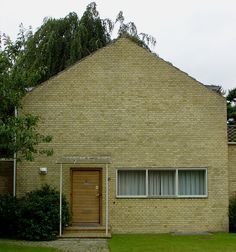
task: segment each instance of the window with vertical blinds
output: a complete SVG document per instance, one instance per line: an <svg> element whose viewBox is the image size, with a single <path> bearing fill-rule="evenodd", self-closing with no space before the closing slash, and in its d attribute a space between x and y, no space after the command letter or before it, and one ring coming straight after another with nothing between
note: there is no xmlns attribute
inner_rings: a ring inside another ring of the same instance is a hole
<svg viewBox="0 0 236 252"><path fill-rule="evenodd" d="M148 173L148 189L149 187L148 194L150 196L174 196L175 194L175 171L166 171L150 170Z"/></svg>
<svg viewBox="0 0 236 252"><path fill-rule="evenodd" d="M131 170L125 171L122 170L118 171L118 195L123 196L127 195L132 196L145 196L146 194L146 171L144 170Z"/></svg>
<svg viewBox="0 0 236 252"><path fill-rule="evenodd" d="M190 195L194 196L199 195L204 195L206 194L205 177L205 170L192 170L194 171L188 170L179 170L178 173L178 194L182 196L183 195L189 196Z"/></svg>
<svg viewBox="0 0 236 252"><path fill-rule="evenodd" d="M193 169L189 170L183 169L172 169L164 170L156 169L134 170L127 170L123 169L121 170L117 170L117 196L120 197L207 197L207 174L206 169Z"/></svg>

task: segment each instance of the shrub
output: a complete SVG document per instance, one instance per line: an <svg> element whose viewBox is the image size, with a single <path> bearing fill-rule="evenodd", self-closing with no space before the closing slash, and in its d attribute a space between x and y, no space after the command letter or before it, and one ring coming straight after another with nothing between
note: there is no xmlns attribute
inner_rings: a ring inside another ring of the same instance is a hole
<svg viewBox="0 0 236 252"><path fill-rule="evenodd" d="M236 196L235 196L230 199L229 208L229 231L232 232L236 232Z"/></svg>
<svg viewBox="0 0 236 252"><path fill-rule="evenodd" d="M16 235L17 226L18 216L18 200L14 197L10 195L6 195L4 196L0 196L0 236L3 237L15 237Z"/></svg>
<svg viewBox="0 0 236 252"><path fill-rule="evenodd" d="M27 240L50 240L55 239L59 232L59 192L47 185L44 185L41 189L33 191L28 193L23 197L19 199L9 195L4 196L0 196L0 237L19 238ZM63 195L62 202L62 229L69 221L69 211L68 204Z"/></svg>
<svg viewBox="0 0 236 252"><path fill-rule="evenodd" d="M47 185L44 185L41 189L37 190L27 193L24 197L19 200L19 210L18 229L17 234L18 238L29 240L50 240L55 239L59 232L59 192ZM69 221L69 211L68 204L63 195L62 204L62 227L64 228Z"/></svg>

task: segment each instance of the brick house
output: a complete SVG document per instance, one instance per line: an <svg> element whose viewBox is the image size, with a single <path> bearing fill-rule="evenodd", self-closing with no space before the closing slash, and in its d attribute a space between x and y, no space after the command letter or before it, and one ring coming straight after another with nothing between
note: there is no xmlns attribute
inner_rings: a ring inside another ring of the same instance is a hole
<svg viewBox="0 0 236 252"><path fill-rule="evenodd" d="M46 158L39 155L34 162L24 162L17 165L17 196L47 183L61 189L68 199L72 213L72 226L105 227L108 234L108 226L113 233L152 233L206 231L228 231L228 208L229 194L236 190L236 185L234 181L229 182L229 171L233 170L233 163L228 171L228 149L226 117L226 100L221 96L162 59L144 49L127 39L120 39L101 49L65 70L37 87L25 97L23 103L24 113L32 113L41 117L39 130L53 136L53 141L48 145L54 149L54 156ZM234 157L235 148L232 144L230 151ZM229 192L229 185L233 184L235 188Z"/></svg>

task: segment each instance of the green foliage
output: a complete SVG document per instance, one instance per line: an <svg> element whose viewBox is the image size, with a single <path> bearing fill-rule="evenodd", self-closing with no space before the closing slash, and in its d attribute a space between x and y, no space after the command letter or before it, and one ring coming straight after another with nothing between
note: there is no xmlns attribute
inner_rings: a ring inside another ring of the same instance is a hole
<svg viewBox="0 0 236 252"><path fill-rule="evenodd" d="M145 33L140 33L139 35L136 25L132 22L124 23L125 19L122 11L121 10L118 14L114 24L117 24L117 22L119 26L118 31L118 38L123 37L129 38L131 40L136 43L140 46L149 50L149 45L151 45L155 46L156 42L156 39L152 36Z"/></svg>
<svg viewBox="0 0 236 252"><path fill-rule="evenodd" d="M227 116L228 124L236 124L236 104L235 106L236 98L236 88L235 88L231 90L229 90L229 92L226 98L227 100Z"/></svg>
<svg viewBox="0 0 236 252"><path fill-rule="evenodd" d="M0 119L5 118L3 117L12 113L14 109L14 107L18 107L20 103L20 99L24 96L25 90L24 81L21 73L17 73L16 65L20 56L21 52L21 45L20 47L21 41L17 40L14 44L9 37L3 36L1 40L4 46L4 50L0 49L0 98L1 102L0 111Z"/></svg>
<svg viewBox="0 0 236 252"><path fill-rule="evenodd" d="M37 74L41 75L34 85L46 80L57 73L61 71L78 60L88 55L94 51L104 46L110 42L110 35L103 24L103 20L100 19L99 14L96 9L96 3L92 3L88 5L80 21L77 14L73 12L68 14L65 18L57 19L51 18L45 19L43 24L36 32L28 38L25 45L25 49L23 57L24 66L26 71L32 73L36 73L40 69L44 70Z"/></svg>
<svg viewBox="0 0 236 252"><path fill-rule="evenodd" d="M15 237L16 235L16 228L18 217L18 200L14 197L10 195L6 195L4 196L0 196L0 237Z"/></svg>
<svg viewBox="0 0 236 252"><path fill-rule="evenodd" d="M51 141L51 137L37 132L36 127L39 118L32 115L22 115L16 119L14 109L16 108L20 108L22 98L26 93L26 89L27 85L31 84L36 77L33 78L33 74L25 74L22 60L24 53L25 44L27 39L31 33L26 31L22 28L21 28L18 39L14 43L6 36L2 36L2 42L4 45L4 50L0 50L0 98L1 102L0 111L0 157L12 157L14 152L21 152L19 157L29 160L33 160L34 154L45 153L48 155L52 155L52 150L48 149L40 150L36 149L37 145L42 142L47 143Z"/></svg>
<svg viewBox="0 0 236 252"><path fill-rule="evenodd" d="M230 199L229 208L229 228L230 232L236 232L236 196L235 196Z"/></svg>
<svg viewBox="0 0 236 252"><path fill-rule="evenodd" d="M40 189L33 191L29 193L24 197L20 200L19 218L19 222L18 237L22 239L31 240L50 240L55 239L59 232L59 194L56 190L51 188L47 184ZM69 221L69 211L68 204L63 196L63 200L62 204L63 208L62 215L62 226L64 227Z"/></svg>
<svg viewBox="0 0 236 252"><path fill-rule="evenodd" d="M229 90L229 92L227 96L227 99L229 102L236 101L236 88Z"/></svg>
<svg viewBox="0 0 236 252"><path fill-rule="evenodd" d="M124 23L124 19L123 12L120 12L114 23L109 19L101 19L97 10L96 3L92 2L87 7L80 20L75 12L70 13L64 18L57 19L53 18L46 18L40 28L33 34L31 30L25 30L22 26L17 42L12 44L15 48L17 45L17 50L18 56L20 50L20 57L15 61L17 66L20 66L21 70L21 76L24 76L25 86L34 86L48 79L72 64L111 42L111 35L115 25L118 25L118 32L117 37L125 37L129 38L141 46L148 49L149 44L155 45L156 41L153 37L144 33L138 34L137 28L133 22Z"/></svg>
<svg viewBox="0 0 236 252"><path fill-rule="evenodd" d="M41 150L36 148L38 144L43 142L48 144L52 140L51 136L41 134L37 132L36 128L39 118L35 116L29 114L27 115L23 115L20 117L16 117L6 116L0 123L0 154L3 156L9 156L15 152L21 152L21 156L18 157L18 159L25 159L31 161L33 160L35 154L46 154L47 156L52 155L53 151L52 149L45 149Z"/></svg>
<svg viewBox="0 0 236 252"><path fill-rule="evenodd" d="M1 223L0 228L0 236L15 237L22 239L29 240L50 240L55 239L59 232L59 194L56 190L51 188L47 184L40 189L27 193L23 198L17 199L11 196L5 196L0 198L0 219ZM69 212L68 203L63 195L62 204L62 227L69 223Z"/></svg>

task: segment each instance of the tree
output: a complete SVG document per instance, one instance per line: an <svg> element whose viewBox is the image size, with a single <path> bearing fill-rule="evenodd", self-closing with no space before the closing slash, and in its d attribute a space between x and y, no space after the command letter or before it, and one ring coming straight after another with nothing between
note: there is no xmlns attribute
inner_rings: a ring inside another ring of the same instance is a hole
<svg viewBox="0 0 236 252"><path fill-rule="evenodd" d="M229 90L227 97L226 96L227 102L227 116L228 124L236 124L236 104L235 106L236 98L236 88Z"/></svg>
<svg viewBox="0 0 236 252"><path fill-rule="evenodd" d="M125 19L122 11L120 11L117 16L115 23L112 23L114 29L114 25L117 24L119 25L118 32L118 38L122 37L126 37L130 39L134 42L138 44L138 45L151 51L149 47L149 45L151 45L155 46L156 42L156 39L152 36L145 33L138 33L138 31L136 25L132 22L125 23L124 21Z"/></svg>
<svg viewBox="0 0 236 252"><path fill-rule="evenodd" d="M32 160L35 153L45 153L48 155L52 154L52 150L48 149L39 150L35 147L41 142L47 142L51 141L51 136L45 136L37 132L36 127L39 118L32 115L23 115L19 117L15 117L15 109L20 108L20 103L22 98L26 92L25 85L27 77L21 72L21 68L19 64L21 60L22 51L24 50L25 36L20 33L18 38L14 44L7 36L0 37L5 49L0 48L0 99L1 103L0 110L0 157L12 157L14 152L21 152L21 158L28 160Z"/></svg>
<svg viewBox="0 0 236 252"><path fill-rule="evenodd" d="M106 45L111 41L109 32L104 20L101 20L97 11L95 2L88 5L80 21L76 13L69 13L65 18L57 19L52 18L44 19L44 23L35 33L29 36L25 44L25 48L22 57L22 62L26 73L35 73L33 74L40 77L37 80L29 81L29 85L33 86L46 80L64 69L68 66L79 60L100 48Z"/></svg>
<svg viewBox="0 0 236 252"><path fill-rule="evenodd" d="M123 12L120 12L114 23L109 19L101 19L96 7L96 3L92 2L87 7L80 20L76 13L70 13L64 18L57 19L51 18L44 19L43 25L34 33L27 31L26 41L25 42L20 64L25 76L29 78L26 80L27 86L34 86L48 79L52 76L63 70L77 61L85 57L100 48L103 47L111 42L111 36L115 26L118 25L118 31L117 38L122 37L127 37L146 49L149 49L148 45L151 44L155 45L156 41L153 37L144 33L138 34L137 28L133 22L125 23L124 20Z"/></svg>

